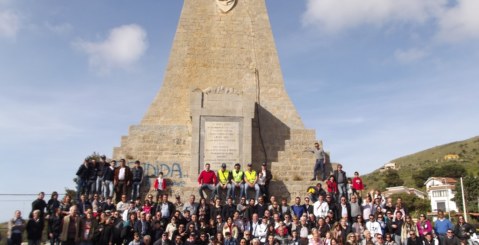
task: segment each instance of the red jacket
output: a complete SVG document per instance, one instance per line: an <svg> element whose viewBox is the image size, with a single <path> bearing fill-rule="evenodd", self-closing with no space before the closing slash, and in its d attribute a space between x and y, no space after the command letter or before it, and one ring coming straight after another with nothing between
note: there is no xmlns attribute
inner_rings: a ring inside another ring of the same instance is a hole
<svg viewBox="0 0 479 245"><path fill-rule="evenodd" d="M154 187L156 190L160 189L159 187L159 183L158 178L156 178L154 183ZM166 190L166 179L163 179L161 188L162 190Z"/></svg>
<svg viewBox="0 0 479 245"><path fill-rule="evenodd" d="M337 181L332 181L328 180L326 181L328 192L329 193L337 193L338 191L338 186L336 182Z"/></svg>
<svg viewBox="0 0 479 245"><path fill-rule="evenodd" d="M200 174L198 178L198 183L201 184L217 184L217 178L215 172L210 170L210 171L206 172L208 171L203 170Z"/></svg>
<svg viewBox="0 0 479 245"><path fill-rule="evenodd" d="M359 177L354 177L352 180L352 185L353 189L358 190L363 190L364 188L363 182L361 178Z"/></svg>

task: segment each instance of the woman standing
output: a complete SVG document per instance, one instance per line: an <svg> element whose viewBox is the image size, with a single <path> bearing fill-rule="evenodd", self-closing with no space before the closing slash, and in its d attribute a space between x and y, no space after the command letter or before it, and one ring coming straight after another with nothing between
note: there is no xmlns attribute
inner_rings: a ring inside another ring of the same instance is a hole
<svg viewBox="0 0 479 245"><path fill-rule="evenodd" d="M48 221L48 236L50 240L51 245L56 245L60 244L59 235L60 237L62 221L61 215L61 211L59 208L55 208L53 213L50 217Z"/></svg>
<svg viewBox="0 0 479 245"><path fill-rule="evenodd" d="M173 234L175 230L176 232L177 228L177 222L176 217L173 216L171 219L170 223L168 223L167 227L166 225L165 233L169 234L169 235L168 239L171 240L173 239Z"/></svg>
<svg viewBox="0 0 479 245"><path fill-rule="evenodd" d="M93 237L94 234L98 224L97 225L97 221L93 216L92 209L88 209L85 213L85 217L81 220L81 228L80 226L81 232L81 245L92 245L94 244Z"/></svg>
<svg viewBox="0 0 479 245"><path fill-rule="evenodd" d="M427 219L425 214L420 214L419 219L417 222L417 230L421 238L424 238L427 233L432 232L432 228L433 228L430 221Z"/></svg>
<svg viewBox="0 0 479 245"><path fill-rule="evenodd" d="M239 236L238 229L234 223L233 224L233 219L230 217L228 217L226 222L224 226L223 225L223 230L222 232L225 237L227 232L229 232L234 239L238 239L238 234Z"/></svg>
<svg viewBox="0 0 479 245"><path fill-rule="evenodd" d="M208 203L207 203L205 198L201 198L199 202L198 213L198 219L202 219L202 218L207 221L211 219L210 211L210 207Z"/></svg>
<svg viewBox="0 0 479 245"><path fill-rule="evenodd" d="M410 233L412 233L416 234L416 236L418 235L416 223L415 225L410 215L406 215L405 218L405 220L402 226L401 233L401 243L404 244L405 244L407 240L410 236Z"/></svg>
<svg viewBox="0 0 479 245"><path fill-rule="evenodd" d="M365 225L363 221L362 215L358 215L356 218L356 219L352 226L352 232L358 237L362 238L363 236L363 234L366 229Z"/></svg>

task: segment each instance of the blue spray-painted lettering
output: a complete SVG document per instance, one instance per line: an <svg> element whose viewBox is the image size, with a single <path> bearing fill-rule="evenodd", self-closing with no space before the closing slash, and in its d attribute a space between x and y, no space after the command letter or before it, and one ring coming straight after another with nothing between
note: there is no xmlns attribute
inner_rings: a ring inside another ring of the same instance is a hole
<svg viewBox="0 0 479 245"><path fill-rule="evenodd" d="M183 178L183 175L181 165L178 163L166 164L168 163L158 163L154 164L148 163L142 163L145 175L146 176L150 177L154 177L158 176L160 172L163 172L163 176L165 177L174 178ZM129 162L128 164L131 168L134 164L134 162Z"/></svg>

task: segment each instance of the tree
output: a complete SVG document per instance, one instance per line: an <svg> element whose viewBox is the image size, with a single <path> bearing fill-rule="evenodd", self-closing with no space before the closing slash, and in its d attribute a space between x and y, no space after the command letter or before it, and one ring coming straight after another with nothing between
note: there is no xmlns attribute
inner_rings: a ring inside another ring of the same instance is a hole
<svg viewBox="0 0 479 245"><path fill-rule="evenodd" d="M413 174L413 178L416 186L420 188L424 186L425 181L431 176L435 175L435 167L428 167L420 171L415 174Z"/></svg>
<svg viewBox="0 0 479 245"><path fill-rule="evenodd" d="M427 199L423 199L416 196L416 195L404 193L400 193L398 194L394 194L390 196L394 200L400 197L408 210L410 214L416 214L411 216L416 218L417 214L429 212L431 208L430 203Z"/></svg>
<svg viewBox="0 0 479 245"><path fill-rule="evenodd" d="M451 163L452 164L448 164L437 167L431 166L433 167L428 167L422 170L415 174L413 174L413 177L416 187L423 187L426 180L430 177L443 177L458 178L463 177L468 173L463 165Z"/></svg>
<svg viewBox="0 0 479 245"><path fill-rule="evenodd" d="M385 173L384 178L385 179L383 179L386 185L386 187L399 186L403 185L404 183L404 182L400 177L397 170L388 169Z"/></svg>
<svg viewBox="0 0 479 245"><path fill-rule="evenodd" d="M465 198L467 210L467 212L478 212L479 184L479 177L475 176L467 176L463 178L463 182ZM455 188L456 192L455 196L453 199L461 210L464 210L463 207L462 199L461 184L459 179L458 181Z"/></svg>

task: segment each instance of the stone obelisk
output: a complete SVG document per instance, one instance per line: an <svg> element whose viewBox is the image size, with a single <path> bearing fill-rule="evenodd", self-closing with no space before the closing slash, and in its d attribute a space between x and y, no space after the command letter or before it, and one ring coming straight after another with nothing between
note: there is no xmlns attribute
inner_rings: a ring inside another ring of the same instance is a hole
<svg viewBox="0 0 479 245"><path fill-rule="evenodd" d="M299 192L304 191L292 182L310 179L314 161L312 154L303 151L315 141L315 132L304 128L302 121L286 92L276 49L264 0L185 0L174 40L164 80L161 88L139 125L130 126L129 135L122 138L120 147L114 148L114 158L125 158L148 163L147 173L154 176L161 170L173 183L173 188L186 190L193 183L206 162L210 163L215 171L221 163L227 163L229 170L236 162L245 165L251 162L257 170L262 162L267 162L274 176L275 191Z"/></svg>

